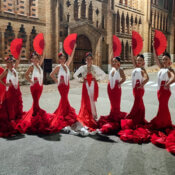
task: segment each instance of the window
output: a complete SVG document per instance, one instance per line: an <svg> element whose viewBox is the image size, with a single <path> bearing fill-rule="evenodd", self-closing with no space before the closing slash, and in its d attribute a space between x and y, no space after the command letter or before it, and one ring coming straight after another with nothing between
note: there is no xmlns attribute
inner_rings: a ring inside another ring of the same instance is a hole
<svg viewBox="0 0 175 175"><path fill-rule="evenodd" d="M89 6L88 13L88 18L91 22L93 19L93 10L92 1L91 1Z"/></svg>
<svg viewBox="0 0 175 175"><path fill-rule="evenodd" d="M81 7L81 18L85 19L86 17L86 5L85 0L82 0Z"/></svg>
<svg viewBox="0 0 175 175"><path fill-rule="evenodd" d="M78 18L78 7L79 9L78 4L78 0L75 0L74 3L74 19L77 20Z"/></svg>

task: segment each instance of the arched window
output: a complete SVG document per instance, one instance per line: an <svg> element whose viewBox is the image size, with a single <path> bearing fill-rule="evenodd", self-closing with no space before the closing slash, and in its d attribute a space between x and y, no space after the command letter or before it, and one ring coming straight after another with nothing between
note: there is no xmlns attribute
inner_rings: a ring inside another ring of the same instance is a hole
<svg viewBox="0 0 175 175"><path fill-rule="evenodd" d="M154 14L154 29L156 26L156 11Z"/></svg>
<svg viewBox="0 0 175 175"><path fill-rule="evenodd" d="M130 33L129 20L129 16L127 12L126 21L126 30L128 34Z"/></svg>
<svg viewBox="0 0 175 175"><path fill-rule="evenodd" d="M114 0L111 0L111 9L114 10Z"/></svg>
<svg viewBox="0 0 175 175"><path fill-rule="evenodd" d="M91 1L89 6L88 13L88 18L91 22L93 19L93 10L92 1Z"/></svg>
<svg viewBox="0 0 175 175"><path fill-rule="evenodd" d="M120 32L120 15L118 10L117 13L117 32Z"/></svg>
<svg viewBox="0 0 175 175"><path fill-rule="evenodd" d="M124 53L125 49L123 39L122 41L122 47L121 60L125 61L124 60Z"/></svg>
<svg viewBox="0 0 175 175"><path fill-rule="evenodd" d="M129 45L127 40L125 48L125 56L126 60L129 60Z"/></svg>
<svg viewBox="0 0 175 175"><path fill-rule="evenodd" d="M162 18L162 14L161 13L160 22L160 30L162 30L162 20L163 22Z"/></svg>
<svg viewBox="0 0 175 175"><path fill-rule="evenodd" d="M81 7L81 18L85 19L86 17L86 5L85 0L82 0Z"/></svg>
<svg viewBox="0 0 175 175"><path fill-rule="evenodd" d="M103 14L102 19L102 29L105 29L105 18Z"/></svg>
<svg viewBox="0 0 175 175"><path fill-rule="evenodd" d="M22 38L23 40L22 50L21 57L25 58L26 56L26 48L27 36L25 30L24 25L22 24L18 33L18 38Z"/></svg>
<svg viewBox="0 0 175 175"><path fill-rule="evenodd" d="M35 26L33 26L30 36L30 54L34 51L33 46L33 41L37 34L36 31Z"/></svg>
<svg viewBox="0 0 175 175"><path fill-rule="evenodd" d="M169 22L168 17L167 15L166 22L166 32L168 32L168 26Z"/></svg>
<svg viewBox="0 0 175 175"><path fill-rule="evenodd" d="M125 33L125 20L124 13L122 13L121 22L122 29L122 33Z"/></svg>
<svg viewBox="0 0 175 175"><path fill-rule="evenodd" d="M157 21L157 29L159 29L159 14L158 12Z"/></svg>
<svg viewBox="0 0 175 175"><path fill-rule="evenodd" d="M77 20L78 18L78 11L79 7L78 4L78 0L75 0L74 3L74 19Z"/></svg>
<svg viewBox="0 0 175 175"><path fill-rule="evenodd" d="M5 41L4 45L5 49L4 47L5 54L4 52L5 56L11 55L10 54L10 45L12 41L15 37L14 31L12 27L10 22L9 22L4 34L4 43Z"/></svg>
<svg viewBox="0 0 175 175"><path fill-rule="evenodd" d="M120 0L119 3L122 4L123 4L123 0Z"/></svg>
<svg viewBox="0 0 175 175"><path fill-rule="evenodd" d="M166 29L166 17L164 15L163 20L163 31L167 30Z"/></svg>
<svg viewBox="0 0 175 175"><path fill-rule="evenodd" d="M133 16L132 14L131 16L131 20L130 18L131 24L132 27L134 22Z"/></svg>
<svg viewBox="0 0 175 175"><path fill-rule="evenodd" d="M63 7L61 3L59 5L59 16L61 23L63 20Z"/></svg>

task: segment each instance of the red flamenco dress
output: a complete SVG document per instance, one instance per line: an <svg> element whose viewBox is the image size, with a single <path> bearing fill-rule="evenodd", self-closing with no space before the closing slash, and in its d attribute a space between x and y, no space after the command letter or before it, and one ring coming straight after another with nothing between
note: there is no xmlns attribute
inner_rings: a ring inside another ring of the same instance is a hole
<svg viewBox="0 0 175 175"><path fill-rule="evenodd" d="M65 71L63 67L60 64L60 67L58 75L58 90L61 96L61 99L58 107L54 113L56 116L52 122L51 124L51 128L55 128L54 129L59 131L59 130L68 126L70 126L76 123L77 121L77 115L74 108L72 108L69 102L68 98L69 88L70 90L69 81L70 73L68 68L65 64L65 66L67 70Z"/></svg>
<svg viewBox="0 0 175 175"><path fill-rule="evenodd" d="M171 93L170 89L166 89L165 86L166 82L170 81L169 80L168 73L168 69L161 69L158 74L158 92L157 94L159 102L159 106L157 116L153 119L152 119L150 123L151 127L153 133L151 138L151 142L156 145L160 147L167 148L167 150L171 152L171 148L173 153L174 152L175 144L175 135L173 129L172 120L171 122L171 117L169 109L168 104L171 94ZM173 145L174 143L174 147L173 149Z"/></svg>
<svg viewBox="0 0 175 175"><path fill-rule="evenodd" d="M18 122L22 117L24 115L23 108L22 96L19 85L18 80L18 74L14 68L11 70L8 69L8 72L6 78L6 83L11 85L8 87L6 87L5 95L3 99L2 104L0 104L0 137L6 137L11 136L17 133L17 132L15 129L16 126Z"/></svg>
<svg viewBox="0 0 175 175"><path fill-rule="evenodd" d="M143 81L142 71L141 68L137 68L133 70L132 75L132 80L134 99L135 97L133 108L132 106L131 112L127 115L126 119L122 120L121 121L121 126L122 130L118 133L120 137L120 139L126 142L141 143L146 143L150 141L150 132L146 127L147 122L145 119L145 108L143 100L144 90L144 88L139 88L140 85Z"/></svg>
<svg viewBox="0 0 175 175"><path fill-rule="evenodd" d="M33 104L31 109L25 114L16 127L17 130L22 133L39 134L48 134L53 133L53 131L54 129L50 127L51 123L55 117L55 116L56 115L47 113L46 111L40 108L39 104L39 100L43 90L43 83L42 85L43 77L43 72L40 66L38 64L37 66L33 65L33 68L32 81L35 83L30 86L30 88L33 100Z"/></svg>
<svg viewBox="0 0 175 175"><path fill-rule="evenodd" d="M114 67L110 72L109 77L110 82L109 80L107 91L108 89L108 95L110 100L111 106L111 111L109 115L107 116L101 116L98 122L100 130L103 134L106 134L115 133L119 130L121 129L120 126L120 121L126 117L127 113L123 112L120 111L121 97L121 88L118 84L121 78L120 79L120 74L118 69L117 71ZM114 75L112 77L112 74L114 71Z"/></svg>
<svg viewBox="0 0 175 175"><path fill-rule="evenodd" d="M96 120L97 119L97 115L95 102L97 101L99 88L98 87L97 80L100 79L104 79L104 78L106 75L101 69L94 65L91 66L91 70L89 73L87 70L87 65L83 66L81 66L76 72L74 75L74 78L79 79L78 75L79 76L81 73L82 77L81 81L83 81L82 94L81 105L79 113L77 118L80 123L87 127L92 131L97 129L98 128L98 124Z"/></svg>

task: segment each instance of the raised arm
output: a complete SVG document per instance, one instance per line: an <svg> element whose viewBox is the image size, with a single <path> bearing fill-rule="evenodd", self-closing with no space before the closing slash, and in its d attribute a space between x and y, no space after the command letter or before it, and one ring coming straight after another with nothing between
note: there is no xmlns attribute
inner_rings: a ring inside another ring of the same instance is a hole
<svg viewBox="0 0 175 175"><path fill-rule="evenodd" d="M137 67L136 60L133 54L133 51L131 47L131 59L134 66L135 67Z"/></svg>
<svg viewBox="0 0 175 175"><path fill-rule="evenodd" d="M26 73L25 72L25 76L26 80L32 84L35 82L32 82L31 78L29 76L30 74L33 70L33 66L31 65L28 69Z"/></svg>
<svg viewBox="0 0 175 175"><path fill-rule="evenodd" d="M53 82L58 83L58 81L56 77L54 76L58 74L60 67L58 66L56 67L55 68L50 74L50 77L55 81Z"/></svg>
<svg viewBox="0 0 175 175"><path fill-rule="evenodd" d="M0 83L5 86L9 86L7 84L3 82L3 78L7 76L8 70L7 68L5 71L4 69L4 71L0 76Z"/></svg>
<svg viewBox="0 0 175 175"><path fill-rule="evenodd" d="M159 59L156 53L154 46L153 47L153 52L154 58L156 62L156 63L159 67L160 68L164 67L162 65L162 64Z"/></svg>
<svg viewBox="0 0 175 175"><path fill-rule="evenodd" d="M45 58L45 49L42 56L41 57L39 65L40 63L40 67L42 65Z"/></svg>
<svg viewBox="0 0 175 175"><path fill-rule="evenodd" d="M19 56L15 63L15 69L17 69L19 64L20 64L21 58L22 50L21 48Z"/></svg>
<svg viewBox="0 0 175 175"><path fill-rule="evenodd" d="M124 72L123 69L119 69L121 79L119 83L120 85L124 83L126 81L126 77Z"/></svg>
<svg viewBox="0 0 175 175"><path fill-rule="evenodd" d="M114 54L113 53L113 49L112 49L110 54L111 66L112 68Z"/></svg>
<svg viewBox="0 0 175 175"><path fill-rule="evenodd" d="M68 68L71 63L73 59L77 45L76 43L74 46L74 48L72 52L71 56L69 56L67 61L66 64L68 66Z"/></svg>

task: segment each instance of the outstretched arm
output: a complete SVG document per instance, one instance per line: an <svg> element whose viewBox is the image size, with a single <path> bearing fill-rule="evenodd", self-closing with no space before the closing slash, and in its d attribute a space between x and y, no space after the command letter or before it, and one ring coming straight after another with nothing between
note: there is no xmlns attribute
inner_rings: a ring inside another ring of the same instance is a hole
<svg viewBox="0 0 175 175"><path fill-rule="evenodd" d="M135 67L137 67L136 60L133 54L133 51L131 47L131 59L134 66Z"/></svg>
<svg viewBox="0 0 175 175"><path fill-rule="evenodd" d="M110 54L111 66L112 68L114 54L113 53L113 49L112 49Z"/></svg>
<svg viewBox="0 0 175 175"><path fill-rule="evenodd" d="M50 77L55 81L53 82L58 83L58 81L56 77L54 76L57 74L58 74L60 67L58 66L56 67L55 68L50 74Z"/></svg>
<svg viewBox="0 0 175 175"><path fill-rule="evenodd" d="M164 85L167 87L168 87L174 82L175 78L175 76L173 72L172 71L168 71L169 81Z"/></svg>
<svg viewBox="0 0 175 175"><path fill-rule="evenodd" d="M154 58L156 62L156 63L159 67L160 68L164 67L162 65L162 64L159 59L156 53L154 46L153 47L153 52Z"/></svg>
<svg viewBox="0 0 175 175"><path fill-rule="evenodd" d="M68 68L71 63L73 59L77 45L76 43L74 46L74 48L72 52L71 56L69 56L67 61L66 64L68 66Z"/></svg>

